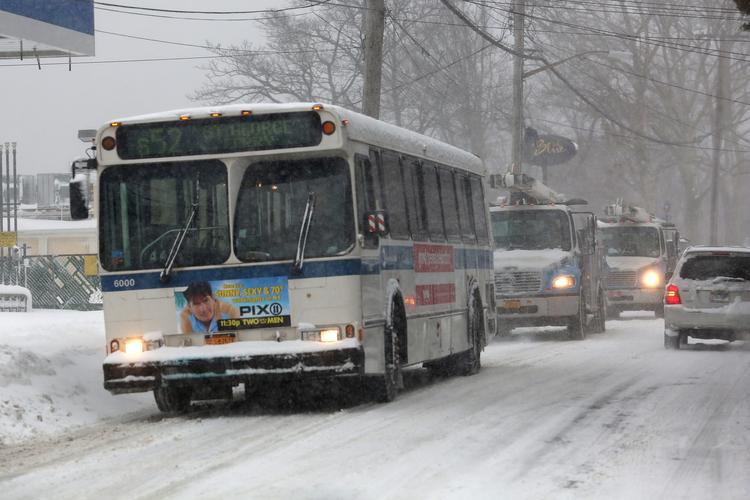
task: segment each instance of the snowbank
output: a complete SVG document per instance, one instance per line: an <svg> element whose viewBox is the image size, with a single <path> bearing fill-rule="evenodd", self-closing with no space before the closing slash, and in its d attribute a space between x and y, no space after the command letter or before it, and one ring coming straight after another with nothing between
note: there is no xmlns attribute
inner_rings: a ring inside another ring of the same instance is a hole
<svg viewBox="0 0 750 500"><path fill-rule="evenodd" d="M28 313L0 312L0 446L19 442L34 436L51 435L62 430L95 422L102 419L147 408L155 408L151 394L140 394L114 397L104 390L101 364L105 356L105 342L102 312L36 310Z"/></svg>

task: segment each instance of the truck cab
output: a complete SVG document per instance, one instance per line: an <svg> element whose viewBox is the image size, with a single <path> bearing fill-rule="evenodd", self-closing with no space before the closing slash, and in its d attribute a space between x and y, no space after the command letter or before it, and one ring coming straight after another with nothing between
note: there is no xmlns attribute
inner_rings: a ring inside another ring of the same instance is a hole
<svg viewBox="0 0 750 500"><path fill-rule="evenodd" d="M607 310L609 319L615 319L624 311L642 310L653 311L657 317L662 317L664 312L663 296L667 273L671 273L674 269L679 253L679 233L674 224L658 219L639 207L627 205L619 201L605 208L605 216L598 221L599 238L605 250L607 269L605 283L607 294Z"/></svg>
<svg viewBox="0 0 750 500"><path fill-rule="evenodd" d="M582 200L567 200L526 174L507 174L492 180L495 185L506 189L511 193L510 202L490 206L490 213L494 242L494 271L499 335L508 336L514 327L531 326L567 326L570 339L584 339L587 332L604 332L605 309L605 291L601 282L603 257L596 240L596 219L593 213L575 211L572 207L586 202Z"/></svg>

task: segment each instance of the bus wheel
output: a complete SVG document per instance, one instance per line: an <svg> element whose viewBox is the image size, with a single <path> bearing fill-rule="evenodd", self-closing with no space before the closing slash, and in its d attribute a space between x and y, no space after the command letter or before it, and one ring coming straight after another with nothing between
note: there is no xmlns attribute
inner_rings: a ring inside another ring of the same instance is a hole
<svg viewBox="0 0 750 500"><path fill-rule="evenodd" d="M442 375L462 375L466 376L475 374L481 369L481 353L484 347L483 338L483 317L481 303L475 298L472 307L469 312L467 328L467 332L470 348L466 351L460 352L442 360L438 366Z"/></svg>
<svg viewBox="0 0 750 500"><path fill-rule="evenodd" d="M581 294L578 299L579 305L577 315L569 319L568 326L568 337L572 340L585 340L586 320L586 304L583 295Z"/></svg>
<svg viewBox="0 0 750 500"><path fill-rule="evenodd" d="M191 391L186 388L165 386L160 384L154 390L155 401L160 411L171 414L175 414L186 413L190 406L191 398Z"/></svg>
<svg viewBox="0 0 750 500"><path fill-rule="evenodd" d="M481 353L483 349L483 344L482 340L483 334L483 317L481 305L479 301L475 300L472 309L472 314L469 323L469 341L472 347L467 351L461 371L461 375L473 375L479 372L481 368Z"/></svg>
<svg viewBox="0 0 750 500"><path fill-rule="evenodd" d="M383 374L375 377L371 380L373 385L373 395L378 402L389 402L394 400L397 394L398 390L402 385L401 371L400 367L401 361L399 340L403 319L398 313L392 320L392 326L385 328L384 335L384 356L385 368Z"/></svg>

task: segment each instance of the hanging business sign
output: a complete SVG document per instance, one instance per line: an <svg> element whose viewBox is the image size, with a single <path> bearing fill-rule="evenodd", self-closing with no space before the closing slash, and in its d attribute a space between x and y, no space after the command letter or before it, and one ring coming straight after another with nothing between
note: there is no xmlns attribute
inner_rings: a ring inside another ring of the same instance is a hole
<svg viewBox="0 0 750 500"><path fill-rule="evenodd" d="M524 161L531 165L546 167L561 164L567 162L575 156L578 150L578 146L574 141L560 136L548 134L540 134L527 140Z"/></svg>

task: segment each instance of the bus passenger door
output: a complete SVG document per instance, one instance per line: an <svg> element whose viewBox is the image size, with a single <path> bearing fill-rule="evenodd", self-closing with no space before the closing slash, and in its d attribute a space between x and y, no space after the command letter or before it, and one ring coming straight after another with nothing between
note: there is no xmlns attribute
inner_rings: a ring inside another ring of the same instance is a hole
<svg viewBox="0 0 750 500"><path fill-rule="evenodd" d="M362 245L361 291L362 307L362 317L364 322L382 321L385 309L383 290L380 277L380 255L381 237L375 233L368 232L368 214L375 214L385 209L382 198L379 151L371 150L369 156L355 154L355 172L357 203L357 217L359 229L359 240Z"/></svg>

